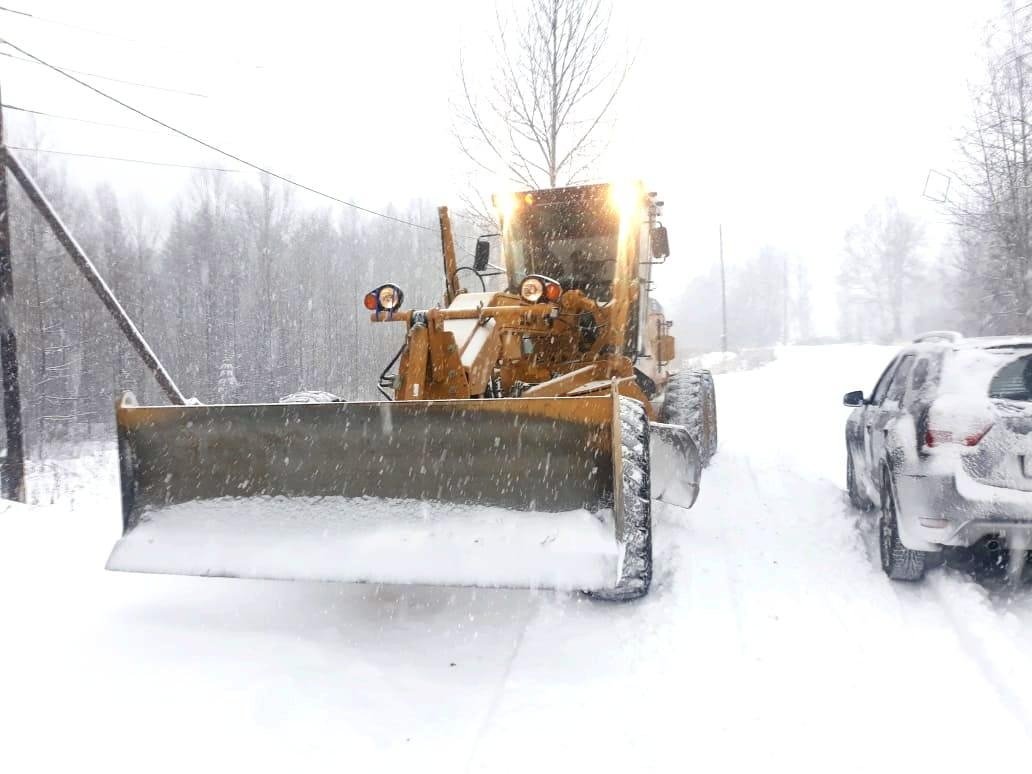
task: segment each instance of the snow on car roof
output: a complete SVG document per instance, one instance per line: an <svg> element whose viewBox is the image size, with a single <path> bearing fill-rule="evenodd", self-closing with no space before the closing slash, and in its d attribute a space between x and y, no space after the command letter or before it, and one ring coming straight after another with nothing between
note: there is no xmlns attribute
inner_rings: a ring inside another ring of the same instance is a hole
<svg viewBox="0 0 1032 774"><path fill-rule="evenodd" d="M982 336L966 337L955 331L929 331L918 336L914 339L909 348L915 351L941 351L945 349L961 350L1011 348L1021 348L1032 347L1032 335Z"/></svg>
<svg viewBox="0 0 1032 774"><path fill-rule="evenodd" d="M945 359L940 386L940 394L984 397L988 394L991 381L1000 369L1016 358L1026 356L1032 347L1032 337L982 337L962 340L954 346L954 356Z"/></svg>
<svg viewBox="0 0 1032 774"><path fill-rule="evenodd" d="M956 349L987 349L1014 348L1021 348L1032 347L1032 336L997 336L993 337L978 337L964 338L956 342Z"/></svg>
<svg viewBox="0 0 1032 774"><path fill-rule="evenodd" d="M991 382L999 370L1015 359L1026 356L1032 351L1032 335L966 337L954 331L931 331L918 336L903 352L919 355L949 353L943 360L938 389L939 396L951 396L962 400L983 399L988 396Z"/></svg>

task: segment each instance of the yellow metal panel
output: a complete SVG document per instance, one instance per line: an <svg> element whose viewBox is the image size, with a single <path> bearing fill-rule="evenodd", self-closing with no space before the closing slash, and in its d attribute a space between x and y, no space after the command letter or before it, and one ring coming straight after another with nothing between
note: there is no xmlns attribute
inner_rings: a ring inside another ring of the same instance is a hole
<svg viewBox="0 0 1032 774"><path fill-rule="evenodd" d="M664 363L668 363L675 359L675 337L668 335L663 335L658 337L658 360Z"/></svg>

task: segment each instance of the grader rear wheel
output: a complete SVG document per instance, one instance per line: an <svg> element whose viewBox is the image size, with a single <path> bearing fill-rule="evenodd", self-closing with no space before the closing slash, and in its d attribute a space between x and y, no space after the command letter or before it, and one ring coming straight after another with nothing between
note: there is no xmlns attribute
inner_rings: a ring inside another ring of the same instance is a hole
<svg viewBox="0 0 1032 774"><path fill-rule="evenodd" d="M712 375L707 369L687 369L672 376L667 385L661 416L661 422L681 425L687 428L698 448L702 464L707 466L717 449L717 422L715 392Z"/></svg>

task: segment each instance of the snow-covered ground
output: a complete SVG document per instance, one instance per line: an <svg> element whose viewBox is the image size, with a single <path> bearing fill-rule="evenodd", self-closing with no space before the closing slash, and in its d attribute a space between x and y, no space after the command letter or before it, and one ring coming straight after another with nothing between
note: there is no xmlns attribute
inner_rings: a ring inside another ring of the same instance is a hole
<svg viewBox="0 0 1032 774"><path fill-rule="evenodd" d="M935 570L922 586L892 585L880 571L871 523L850 509L844 495L843 393L852 388L870 389L892 350L876 347L838 346L784 349L770 366L717 377L721 450L705 474L699 502L689 513L657 505L655 586L639 604L610 605L563 593L182 578L104 572L103 565L120 530L112 461L90 463L90 489L74 490L75 503L10 508L0 515L0 770L5 771L420 771L831 771L970 770L972 766L1024 770L1032 758L1032 590L996 594L952 570Z"/></svg>

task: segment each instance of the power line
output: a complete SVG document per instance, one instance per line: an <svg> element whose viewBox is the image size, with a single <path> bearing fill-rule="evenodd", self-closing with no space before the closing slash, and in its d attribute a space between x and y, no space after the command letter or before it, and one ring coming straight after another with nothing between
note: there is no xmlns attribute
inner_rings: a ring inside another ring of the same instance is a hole
<svg viewBox="0 0 1032 774"><path fill-rule="evenodd" d="M154 165L179 167L210 171L239 173L239 170L177 164L140 159L134 159L119 157L35 148L30 149L21 147L8 146L20 150L31 151L109 160L131 162ZM103 127L120 129L156 135L162 134L155 130L97 121L89 119L46 112L3 103L0 108L51 118L89 124ZM454 236L459 239L474 242L478 241L478 237L455 232ZM476 225L471 219L458 213L452 213L453 217L464 221L472 225ZM472 253L463 249L466 254L472 257Z"/></svg>
<svg viewBox="0 0 1032 774"><path fill-rule="evenodd" d="M16 15L32 19L41 22L78 30L101 36L126 40L137 44L141 44L144 42L133 38L128 38L87 27L46 17L39 16L32 13L2 6L0 6L0 12Z"/></svg>
<svg viewBox="0 0 1032 774"><path fill-rule="evenodd" d="M86 158L143 164L148 165L229 173L238 173L242 170L225 168L208 167L177 163L95 154L52 149L32 148L22 146L6 145L9 149L27 152L53 154Z"/></svg>
<svg viewBox="0 0 1032 774"><path fill-rule="evenodd" d="M48 68L132 112L174 133L235 161L281 181L327 199L363 212L419 229L439 233L439 229L403 219L370 209L329 194L289 178L220 148L208 142L164 122L80 79L62 69L43 60L9 41L0 39L0 41Z"/></svg>
<svg viewBox="0 0 1032 774"><path fill-rule="evenodd" d="M140 164L226 173L239 173L242 171L235 169L201 166L151 160L112 156L60 150L54 149L34 148L12 145L6 145L7 149L33 153L43 153L103 160L107 160ZM458 238L475 241L475 237L459 234L454 234ZM475 257L472 253L462 248L458 249L469 257Z"/></svg>
<svg viewBox="0 0 1032 774"><path fill-rule="evenodd" d="M242 171L235 169L201 166L151 160L67 151L54 149L34 148L12 145L5 145L10 150L15 150L30 153L42 153L102 160L142 164L147 165L228 173L239 173ZM474 241L477 238L466 235L454 234L458 238ZM475 257L472 253L463 248L457 248L468 257Z"/></svg>
<svg viewBox="0 0 1032 774"><path fill-rule="evenodd" d="M64 68L67 72L74 73L112 82L169 93L171 93L207 99L207 95L168 87L164 87L111 77L94 73ZM32 59L21 57L5 52L0 52L0 56L4 56L19 61L26 62L32 64L42 64ZM13 45L4 41L8 45L15 49Z"/></svg>
<svg viewBox="0 0 1032 774"><path fill-rule="evenodd" d="M26 108L5 103L0 106L2 108L44 117L90 124L99 126L157 135L161 134L155 130L103 122L59 114L49 113L49 112Z"/></svg>
<svg viewBox="0 0 1032 774"><path fill-rule="evenodd" d="M173 166L210 171L239 173L240 170L176 164L149 160L136 159L35 148L16 148L16 146L8 146L20 150L30 150L34 152L41 152L101 159L167 166ZM109 123L41 111L3 103L0 108L8 109L45 117L89 124L104 127L120 129L156 135L161 134L154 130ZM453 233L456 238L473 242L478 241L478 238L467 234ZM477 224L466 216L456 213L452 213L453 217L474 225ZM472 253L465 252L472 257Z"/></svg>
<svg viewBox="0 0 1032 774"><path fill-rule="evenodd" d="M0 12L11 14L30 19L39 22L63 27L80 31L99 36L131 43L138 46L159 47L169 51L178 52L188 51L183 47L176 47L164 42L152 39L139 39L80 25L11 8L0 6ZM248 65L236 59L223 57L211 57L230 61L256 69L264 69L259 65ZM190 55L196 56L197 51L189 50Z"/></svg>

